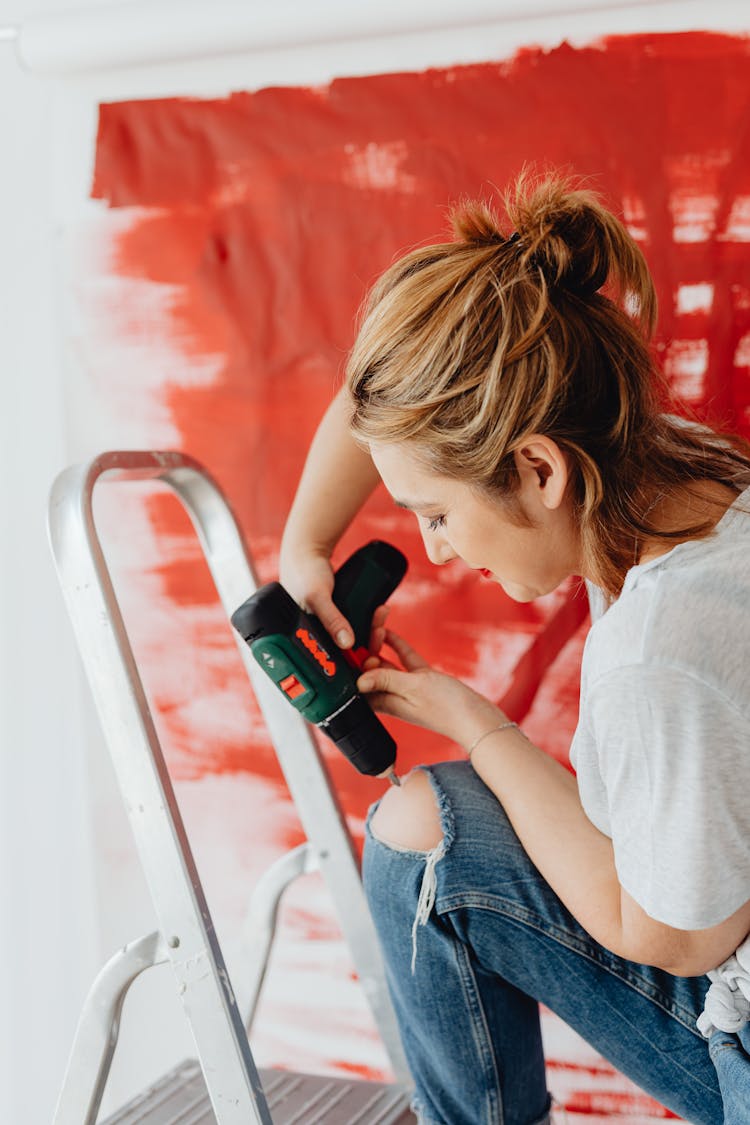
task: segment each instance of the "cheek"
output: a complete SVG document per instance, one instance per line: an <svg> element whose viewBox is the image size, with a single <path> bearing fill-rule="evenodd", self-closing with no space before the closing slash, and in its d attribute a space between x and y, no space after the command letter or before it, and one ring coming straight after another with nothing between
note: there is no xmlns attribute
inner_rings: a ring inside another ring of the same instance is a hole
<svg viewBox="0 0 750 1125"><path fill-rule="evenodd" d="M555 587L560 581L558 573L561 561L560 553L550 543L547 537L535 530L514 528L504 529L495 539L493 551L486 556L495 561L495 566L490 566L507 587L506 591L516 600L525 601Z"/></svg>
<svg viewBox="0 0 750 1125"><path fill-rule="evenodd" d="M494 557L499 557L502 552L502 538L487 532L483 527L482 520L467 525L455 526L446 528L447 536L454 550L470 565L475 567L480 566L491 568L490 560ZM486 529L486 519L483 525Z"/></svg>

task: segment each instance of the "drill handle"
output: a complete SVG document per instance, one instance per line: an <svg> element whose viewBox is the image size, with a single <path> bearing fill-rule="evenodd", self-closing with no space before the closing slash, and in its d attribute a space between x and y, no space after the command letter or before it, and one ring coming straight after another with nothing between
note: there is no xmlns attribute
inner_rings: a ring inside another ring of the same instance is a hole
<svg viewBox="0 0 750 1125"><path fill-rule="evenodd" d="M354 552L336 572L332 600L348 620L354 632L354 650L368 648L372 621L375 610L387 600L401 582L406 572L408 564L406 557L395 547L385 541L373 540Z"/></svg>

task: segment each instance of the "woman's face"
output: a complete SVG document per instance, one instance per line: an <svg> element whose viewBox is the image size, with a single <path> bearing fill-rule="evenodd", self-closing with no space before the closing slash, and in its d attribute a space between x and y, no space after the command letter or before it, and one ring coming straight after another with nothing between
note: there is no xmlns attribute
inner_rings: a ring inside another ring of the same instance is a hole
<svg viewBox="0 0 750 1125"><path fill-rule="evenodd" d="M468 484L436 474L420 464L409 446L396 444L370 445L371 457L384 483L397 505L409 509L416 515L428 557L438 566L457 558L499 584L512 599L524 603L553 590L570 574L581 574L580 542L566 492L568 462L557 446L542 438L532 440L515 456L520 480L518 498L532 526L518 526L501 504L473 490Z"/></svg>

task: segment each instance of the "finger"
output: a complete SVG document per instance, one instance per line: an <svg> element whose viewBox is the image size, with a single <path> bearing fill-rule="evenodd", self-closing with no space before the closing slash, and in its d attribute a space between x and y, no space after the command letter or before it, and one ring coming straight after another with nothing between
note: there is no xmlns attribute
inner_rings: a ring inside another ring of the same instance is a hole
<svg viewBox="0 0 750 1125"><path fill-rule="evenodd" d="M379 653L385 642L386 636L386 632L385 628L376 628L371 631L369 642L369 651L374 655Z"/></svg>
<svg viewBox="0 0 750 1125"><path fill-rule="evenodd" d="M376 608L373 614L372 621L372 627L383 627L390 611L390 607L386 605L381 605Z"/></svg>
<svg viewBox="0 0 750 1125"><path fill-rule="evenodd" d="M374 655L370 655L363 663L362 666L362 670L365 671L374 668L379 667L381 663L380 658Z"/></svg>
<svg viewBox="0 0 750 1125"><path fill-rule="evenodd" d="M381 664L381 666L367 671L360 676L357 682L358 689L365 694L375 692L397 694L401 694L401 689L404 683L404 679L408 674L387 666Z"/></svg>
<svg viewBox="0 0 750 1125"><path fill-rule="evenodd" d="M384 605L376 608L373 614L371 625L369 641L369 649L373 654L377 654L385 641L385 624L389 611L389 607Z"/></svg>
<svg viewBox="0 0 750 1125"><path fill-rule="evenodd" d="M401 672L403 669L397 665L382 656L373 656L368 657L363 666L362 671L367 670L368 661L373 660L371 667L377 668L381 667Z"/></svg>
<svg viewBox="0 0 750 1125"><path fill-rule="evenodd" d="M394 695L384 692L373 692L366 695L367 701L372 710L381 714L389 714L393 715L397 712L394 706Z"/></svg>
<svg viewBox="0 0 750 1125"><path fill-rule="evenodd" d="M409 645L402 637L390 630L386 630L386 640L388 644L398 656L405 668L409 671L413 671L420 668L425 668L429 667L428 662Z"/></svg>
<svg viewBox="0 0 750 1125"><path fill-rule="evenodd" d="M354 640L353 631L349 622L333 602L328 593L317 592L307 595L306 601L310 612L316 615L329 633L341 648L350 648Z"/></svg>

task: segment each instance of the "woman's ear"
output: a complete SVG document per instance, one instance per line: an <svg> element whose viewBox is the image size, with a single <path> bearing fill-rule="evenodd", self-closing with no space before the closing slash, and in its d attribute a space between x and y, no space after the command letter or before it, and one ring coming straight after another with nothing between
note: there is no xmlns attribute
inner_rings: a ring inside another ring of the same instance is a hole
<svg viewBox="0 0 750 1125"><path fill-rule="evenodd" d="M521 485L521 495L527 501L549 510L554 510L560 507L564 499L569 479L570 470L567 456L554 440L542 435L532 435L513 453Z"/></svg>

